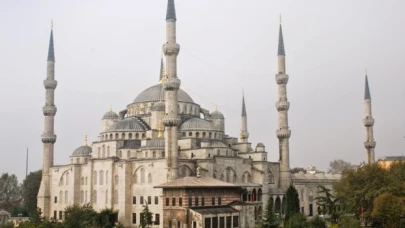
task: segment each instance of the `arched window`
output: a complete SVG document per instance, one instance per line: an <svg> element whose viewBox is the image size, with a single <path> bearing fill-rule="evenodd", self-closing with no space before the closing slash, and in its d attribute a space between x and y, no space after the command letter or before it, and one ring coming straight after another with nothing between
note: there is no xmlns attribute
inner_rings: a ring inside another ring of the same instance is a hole
<svg viewBox="0 0 405 228"><path fill-rule="evenodd" d="M80 184L83 185L84 185L84 177L81 177Z"/></svg>
<svg viewBox="0 0 405 228"><path fill-rule="evenodd" d="M148 158L148 153L147 150L144 154L144 158Z"/></svg>
<svg viewBox="0 0 405 228"><path fill-rule="evenodd" d="M189 132L189 137L192 137L192 132Z"/></svg>
<svg viewBox="0 0 405 228"><path fill-rule="evenodd" d="M274 176L270 170L268 170L268 183L270 184L274 184Z"/></svg>
<svg viewBox="0 0 405 228"><path fill-rule="evenodd" d="M106 185L108 185L108 178L109 180L108 175L108 171L106 171Z"/></svg>
<svg viewBox="0 0 405 228"><path fill-rule="evenodd" d="M140 138L139 137L139 133L136 133L135 136L136 139Z"/></svg>
<svg viewBox="0 0 405 228"><path fill-rule="evenodd" d="M66 185L70 184L69 183L69 173L66 173Z"/></svg>
<svg viewBox="0 0 405 228"><path fill-rule="evenodd" d="M148 183L152 183L152 176L149 172L148 177Z"/></svg>
<svg viewBox="0 0 405 228"><path fill-rule="evenodd" d="M62 203L63 199L63 193L64 192L60 191L59 196L59 203Z"/></svg>
<svg viewBox="0 0 405 228"><path fill-rule="evenodd" d="M121 139L124 140L125 138L125 133L122 133L121 135Z"/></svg>
<svg viewBox="0 0 405 228"><path fill-rule="evenodd" d="M199 138L199 132L196 132L196 138Z"/></svg>
<svg viewBox="0 0 405 228"><path fill-rule="evenodd" d="M81 191L80 196L80 202L83 203L84 203L84 193L85 192Z"/></svg>
<svg viewBox="0 0 405 228"><path fill-rule="evenodd" d="M209 138L212 138L212 134L213 133L209 132Z"/></svg>
<svg viewBox="0 0 405 228"><path fill-rule="evenodd" d="M87 183L88 178L86 176L85 181L85 185L87 185L88 181Z"/></svg>
<svg viewBox="0 0 405 228"><path fill-rule="evenodd" d="M110 140L113 140L113 134L110 134Z"/></svg>
<svg viewBox="0 0 405 228"><path fill-rule="evenodd" d="M146 137L145 133L142 133L142 138L145 138Z"/></svg>
<svg viewBox="0 0 405 228"><path fill-rule="evenodd" d="M220 150L218 148L217 152L217 156L220 156Z"/></svg>
<svg viewBox="0 0 405 228"><path fill-rule="evenodd" d="M154 150L152 153L153 158L156 158L156 152Z"/></svg>
<svg viewBox="0 0 405 228"><path fill-rule="evenodd" d="M100 171L99 174L99 185L103 185L104 175L103 171Z"/></svg>
<svg viewBox="0 0 405 228"><path fill-rule="evenodd" d="M105 156L105 145L102 146L102 152L104 158ZM100 159L100 155L99 153L99 157Z"/></svg>
<svg viewBox="0 0 405 228"><path fill-rule="evenodd" d="M118 185L119 181L119 178L117 174L115 177L115 185Z"/></svg>
<svg viewBox="0 0 405 228"><path fill-rule="evenodd" d="M141 173L141 183L144 184L145 182L145 171L143 167L140 171Z"/></svg>
<svg viewBox="0 0 405 228"><path fill-rule="evenodd" d="M96 204L97 202L97 192L95 189L93 192L93 203Z"/></svg>
<svg viewBox="0 0 405 228"><path fill-rule="evenodd" d="M206 132L203 132L202 135L203 138L207 137L206 136Z"/></svg>
<svg viewBox="0 0 405 228"><path fill-rule="evenodd" d="M93 184L96 185L97 185L97 173L98 172L94 171L93 178Z"/></svg>
<svg viewBox="0 0 405 228"><path fill-rule="evenodd" d="M108 146L107 149L107 155L109 158L110 154L110 146Z"/></svg>
<svg viewBox="0 0 405 228"><path fill-rule="evenodd" d="M118 204L118 196L119 198L118 192L119 191L115 190L114 195L114 204Z"/></svg>
<svg viewBox="0 0 405 228"><path fill-rule="evenodd" d="M162 151L162 158L165 158L165 151Z"/></svg>
<svg viewBox="0 0 405 228"><path fill-rule="evenodd" d="M130 155L130 151L127 151L127 158L128 158L132 157Z"/></svg>
<svg viewBox="0 0 405 228"><path fill-rule="evenodd" d="M78 157L76 160L76 163L81 163L79 162L80 160Z"/></svg>
<svg viewBox="0 0 405 228"><path fill-rule="evenodd" d="M119 134L117 132L115 135L115 139L118 140L119 138Z"/></svg>
<svg viewBox="0 0 405 228"><path fill-rule="evenodd" d="M131 139L132 139L132 133L129 133L128 138Z"/></svg>
<svg viewBox="0 0 405 228"><path fill-rule="evenodd" d="M262 191L260 188L258 191L257 201L262 201Z"/></svg>
<svg viewBox="0 0 405 228"><path fill-rule="evenodd" d="M184 137L186 137L186 132L183 132L182 135Z"/></svg>
<svg viewBox="0 0 405 228"><path fill-rule="evenodd" d="M105 195L105 204L108 204L108 190L106 190Z"/></svg>
<svg viewBox="0 0 405 228"><path fill-rule="evenodd" d="M69 192L65 191L65 204L68 204L68 193Z"/></svg>

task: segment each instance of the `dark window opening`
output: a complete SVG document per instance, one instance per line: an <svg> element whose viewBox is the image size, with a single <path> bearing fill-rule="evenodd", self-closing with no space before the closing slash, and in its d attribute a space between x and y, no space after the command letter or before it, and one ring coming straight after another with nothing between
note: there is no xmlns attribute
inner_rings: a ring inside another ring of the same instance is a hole
<svg viewBox="0 0 405 228"><path fill-rule="evenodd" d="M150 205L152 201L152 200L151 196L148 196L148 204Z"/></svg>
<svg viewBox="0 0 405 228"><path fill-rule="evenodd" d="M195 197L195 206L199 206L199 201L198 197Z"/></svg>
<svg viewBox="0 0 405 228"><path fill-rule="evenodd" d="M221 205L221 197L218 197L218 205Z"/></svg>
<svg viewBox="0 0 405 228"><path fill-rule="evenodd" d="M155 205L158 205L158 200L159 202L158 198L159 200L158 196L155 196Z"/></svg>
<svg viewBox="0 0 405 228"><path fill-rule="evenodd" d="M172 206L176 206L176 198L172 198Z"/></svg>
<svg viewBox="0 0 405 228"><path fill-rule="evenodd" d="M144 201L144 199L142 195L140 198L140 204L143 205Z"/></svg>
<svg viewBox="0 0 405 228"><path fill-rule="evenodd" d="M132 224L136 224L136 213L132 213Z"/></svg>
<svg viewBox="0 0 405 228"><path fill-rule="evenodd" d="M53 215L54 219L57 219L57 211L54 211L54 217Z"/></svg>
<svg viewBox="0 0 405 228"><path fill-rule="evenodd" d="M212 197L212 206L215 206L215 197Z"/></svg>
<svg viewBox="0 0 405 228"><path fill-rule="evenodd" d="M136 204L136 196L133 196L133 204Z"/></svg>
<svg viewBox="0 0 405 228"><path fill-rule="evenodd" d="M232 224L231 225L232 218L231 216L227 216L226 219L226 228L232 228L232 225L231 227Z"/></svg>
<svg viewBox="0 0 405 228"><path fill-rule="evenodd" d="M59 211L59 219L62 220L63 216L63 212L61 211Z"/></svg>
<svg viewBox="0 0 405 228"><path fill-rule="evenodd" d="M160 215L159 214L155 214L155 225L160 225Z"/></svg>
<svg viewBox="0 0 405 228"><path fill-rule="evenodd" d="M211 228L211 218L205 218L205 228Z"/></svg>
<svg viewBox="0 0 405 228"><path fill-rule="evenodd" d="M201 199L201 206L205 206L205 198L203 196Z"/></svg>
<svg viewBox="0 0 405 228"><path fill-rule="evenodd" d="M219 223L219 228L225 228L225 217L220 217L219 221L220 225Z"/></svg>
<svg viewBox="0 0 405 228"><path fill-rule="evenodd" d="M169 206L169 198L166 198L166 206Z"/></svg>
<svg viewBox="0 0 405 228"><path fill-rule="evenodd" d="M54 197L54 203L57 203L57 197Z"/></svg>
<svg viewBox="0 0 405 228"><path fill-rule="evenodd" d="M213 227L218 227L218 217L213 217L212 220Z"/></svg>
<svg viewBox="0 0 405 228"><path fill-rule="evenodd" d="M239 227L239 217L237 216L233 216L233 226L234 228Z"/></svg>
<svg viewBox="0 0 405 228"><path fill-rule="evenodd" d="M179 206L182 207L182 198L180 196L179 201Z"/></svg>
<svg viewBox="0 0 405 228"><path fill-rule="evenodd" d="M192 199L190 196L188 199L188 207L192 207Z"/></svg>

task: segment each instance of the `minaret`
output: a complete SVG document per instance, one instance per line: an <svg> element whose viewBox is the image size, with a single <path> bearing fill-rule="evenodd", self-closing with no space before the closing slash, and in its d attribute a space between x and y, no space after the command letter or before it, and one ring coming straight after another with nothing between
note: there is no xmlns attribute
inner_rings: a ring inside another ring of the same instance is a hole
<svg viewBox="0 0 405 228"><path fill-rule="evenodd" d="M288 111L290 105L287 98L287 90L286 86L288 82L289 77L286 73L285 55L285 51L282 31L281 20L280 21L279 33L278 56L278 73L275 78L278 85L278 103L277 101L276 106L278 113L278 128L276 132L277 136L279 140L279 155L280 171L279 188L287 189L291 183L290 167L289 160L289 140L291 133L289 129L288 122Z"/></svg>
<svg viewBox="0 0 405 228"><path fill-rule="evenodd" d="M242 108L241 123L240 140L240 142L244 142L244 143L248 142L249 132L248 134L247 123L247 118L246 107L245 102L244 95L243 93L242 104Z"/></svg>
<svg viewBox="0 0 405 228"><path fill-rule="evenodd" d="M367 73L366 72L365 81L365 89L364 106L364 110L365 118L363 121L364 125L366 128L366 140L364 143L364 147L366 148L367 154L367 164L370 164L375 162L375 152L374 150L376 146L376 143L373 136L373 130L374 120L372 116L371 99L368 81Z"/></svg>
<svg viewBox="0 0 405 228"><path fill-rule="evenodd" d="M177 57L181 48L176 42L176 17L174 0L168 0L168 3L166 19L166 42L163 46L163 52L166 58L166 75L162 80L162 84L165 90L165 115L163 121L165 128L165 153L167 164L168 173L167 174L167 181L177 179L178 147L178 126L180 122L177 105L178 105L178 92L181 82L177 75Z"/></svg>
<svg viewBox="0 0 405 228"><path fill-rule="evenodd" d="M43 149L43 161L42 178L40 188L38 194L38 207L40 207L45 217L51 217L50 206L51 201L50 186L50 176L49 169L53 166L54 156L54 144L56 141L56 136L54 130L54 117L56 113L57 109L54 104L54 94L57 83L55 79L55 57L54 53L53 32L53 27L51 30L49 47L47 63L47 76L43 83L46 90L45 106L43 107L44 121L44 131L42 135Z"/></svg>

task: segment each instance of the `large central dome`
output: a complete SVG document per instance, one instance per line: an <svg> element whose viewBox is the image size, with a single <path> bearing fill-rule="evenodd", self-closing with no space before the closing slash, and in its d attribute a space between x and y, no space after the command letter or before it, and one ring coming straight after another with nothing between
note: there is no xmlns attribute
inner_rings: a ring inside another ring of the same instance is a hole
<svg viewBox="0 0 405 228"><path fill-rule="evenodd" d="M162 85L158 84L148 88L139 94L135 99L133 103L156 102L161 100L164 101L165 99L165 91ZM183 90L180 88L178 91L178 102L194 103L193 99Z"/></svg>

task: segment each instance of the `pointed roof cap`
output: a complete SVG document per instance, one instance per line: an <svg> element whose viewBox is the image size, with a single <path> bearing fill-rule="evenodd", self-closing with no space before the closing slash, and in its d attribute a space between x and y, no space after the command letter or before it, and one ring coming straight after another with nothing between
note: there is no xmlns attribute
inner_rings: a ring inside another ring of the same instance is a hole
<svg viewBox="0 0 405 228"><path fill-rule="evenodd" d="M54 48L53 35L53 27L51 30L50 39L48 51L48 57L47 61L51 61L55 62Z"/></svg>
<svg viewBox="0 0 405 228"><path fill-rule="evenodd" d="M371 99L370 93L368 80L368 76L366 74L365 81L365 94L364 98L365 100L370 99Z"/></svg>
<svg viewBox="0 0 405 228"><path fill-rule="evenodd" d="M242 105L242 117L243 117L247 116L246 111L246 109L244 96L243 94Z"/></svg>
<svg viewBox="0 0 405 228"><path fill-rule="evenodd" d="M280 23L279 32L279 38L278 49L278 53L279 57L281 55L285 56L285 51L283 38L282 27Z"/></svg>
<svg viewBox="0 0 405 228"><path fill-rule="evenodd" d="M166 19L166 20L173 19L171 20L176 20L176 18L175 5L174 0L168 0L167 12Z"/></svg>

